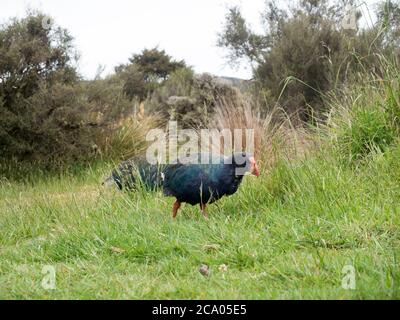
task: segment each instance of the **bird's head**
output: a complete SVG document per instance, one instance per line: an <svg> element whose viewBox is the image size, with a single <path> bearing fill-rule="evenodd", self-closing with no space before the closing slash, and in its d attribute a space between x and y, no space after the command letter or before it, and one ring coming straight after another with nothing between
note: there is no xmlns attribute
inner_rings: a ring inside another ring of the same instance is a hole
<svg viewBox="0 0 400 320"><path fill-rule="evenodd" d="M246 174L251 174L257 177L261 176L260 175L260 171L257 165L257 163L253 154L245 152L239 152L237 153L233 153L231 157L228 158L228 161L231 161L232 164L235 168L235 174L238 176L242 176Z"/></svg>

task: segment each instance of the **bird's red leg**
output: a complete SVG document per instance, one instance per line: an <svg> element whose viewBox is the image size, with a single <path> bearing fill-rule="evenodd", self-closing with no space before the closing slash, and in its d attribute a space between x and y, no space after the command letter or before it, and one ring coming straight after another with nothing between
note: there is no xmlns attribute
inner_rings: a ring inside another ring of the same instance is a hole
<svg viewBox="0 0 400 320"><path fill-rule="evenodd" d="M206 204L200 204L200 207L203 215L207 220L208 218L208 214L206 208Z"/></svg>
<svg viewBox="0 0 400 320"><path fill-rule="evenodd" d="M178 209L180 208L181 204L178 200L176 200L173 206L173 218L176 218Z"/></svg>

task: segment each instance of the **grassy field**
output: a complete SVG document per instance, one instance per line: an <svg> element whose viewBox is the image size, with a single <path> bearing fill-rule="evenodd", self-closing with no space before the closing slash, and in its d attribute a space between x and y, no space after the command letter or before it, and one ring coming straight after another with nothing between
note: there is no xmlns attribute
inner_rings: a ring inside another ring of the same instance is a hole
<svg viewBox="0 0 400 320"><path fill-rule="evenodd" d="M2 167L7 174L0 178L0 299L92 299L99 298L122 299L191 299L400 299L400 81L397 70L384 81L373 79L332 100L332 111L324 124L306 132L312 144L304 151L296 154L288 152L277 133L277 148L264 149L260 163L265 169L259 178L245 177L244 182L236 194L209 206L210 220L203 219L198 207L184 205L175 221L171 217L173 198L166 198L160 193L143 190L127 193L101 187L101 183L113 166L104 163L91 167L83 167L58 174L24 168L25 174ZM198 269L203 265L209 265L210 276L203 276ZM269 158L274 158L273 165L265 166ZM55 283L47 282L55 272Z"/></svg>
<svg viewBox="0 0 400 320"><path fill-rule="evenodd" d="M373 153L363 164L356 167L341 165L336 158L322 152L302 160L290 161L280 160L270 172L264 172L260 178L246 177L238 193L209 207L210 220L204 220L197 207L184 205L175 222L171 217L172 198L164 198L161 193L140 191L129 194L101 187L100 182L110 167L104 165L71 174L43 177L33 174L21 183L4 179L0 182L0 299L92 299L96 298L127 299L151 298L246 299L387 299L400 298L400 229L399 201L400 193L400 144L394 144L386 153ZM42 285L43 278L47 277L45 266L53 266L56 273L55 289L45 289ZM341 287L347 266L355 269L355 286L354 290ZM202 264L208 265L211 271L208 277L201 276L199 269Z"/></svg>

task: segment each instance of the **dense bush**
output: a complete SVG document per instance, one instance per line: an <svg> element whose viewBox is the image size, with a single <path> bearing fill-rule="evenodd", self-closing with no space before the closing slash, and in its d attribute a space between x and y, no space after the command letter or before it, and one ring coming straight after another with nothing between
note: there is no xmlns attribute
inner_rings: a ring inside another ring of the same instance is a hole
<svg viewBox="0 0 400 320"><path fill-rule="evenodd" d="M1 158L14 158L18 160L45 160L51 161L57 158L69 157L73 159L92 146L83 126L84 120L84 107L77 74L74 65L75 56L72 44L72 37L65 30L50 24L44 24L49 19L41 13L31 12L23 19L14 19L0 29L0 152Z"/></svg>
<svg viewBox="0 0 400 320"><path fill-rule="evenodd" d="M164 50L159 50L157 47L152 49L145 49L139 54L135 54L129 59L129 63L117 66L115 70L118 76L124 80L124 91L127 97L131 99L135 98L142 101L149 97L154 90L160 86L162 82L168 78L170 74L179 69L187 67L184 61L174 61L171 56L167 55Z"/></svg>
<svg viewBox="0 0 400 320"><path fill-rule="evenodd" d="M50 18L39 12L29 12L24 19L14 19L0 28L0 162L27 162L46 167L64 165L80 162L92 161L100 157L119 159L132 153L132 149L144 143L144 134L152 121L146 119L139 124L134 115L138 113L137 102L126 94L125 89L126 83L121 75L113 75L103 79L98 78L91 81L84 81L79 78L75 65L76 57L71 37L66 30L48 22Z"/></svg>
<svg viewBox="0 0 400 320"><path fill-rule="evenodd" d="M399 43L396 35L400 31L399 6L392 2L388 5L381 5L378 15L378 22L368 29L343 30L342 24L346 3L341 1L332 2L324 0L303 0L282 10L274 1L267 3L267 7L262 16L266 34L255 34L248 26L239 8L235 7L230 9L227 15L225 26L219 37L219 46L229 49L231 62L237 63L244 59L250 61L254 70L254 79L269 101L269 105L279 103L289 114L298 113L301 120L309 120L321 116L328 108L323 97L332 90L349 84L358 73L368 70L374 72L377 64L377 53L388 55L394 53L399 55ZM357 22L361 17L361 11L357 9L356 16Z"/></svg>
<svg viewBox="0 0 400 320"><path fill-rule="evenodd" d="M217 105L224 101L235 100L237 95L237 90L231 86L221 82L216 78L208 74L196 75L189 69L181 69L171 74L170 78L165 81L164 85L157 89L147 101L147 105L150 111L160 114L164 119L177 121L183 127L191 127L198 128L207 126L216 110Z"/></svg>
<svg viewBox="0 0 400 320"><path fill-rule="evenodd" d="M19 160L24 160L51 163L56 162L76 161L84 155L91 156L87 152L93 148L92 132L86 124L85 113L81 110L87 106L82 98L81 86L77 85L73 86L61 84L56 84L50 87L43 84L30 97L13 104L14 110L2 118L1 128L5 128L6 135L2 137L2 156L12 156Z"/></svg>
<svg viewBox="0 0 400 320"><path fill-rule="evenodd" d="M129 99L124 92L124 82L119 76L111 75L103 79L96 79L89 81L82 82L86 98L90 106L91 119L98 125L103 125L120 121L121 119L131 115L136 111L135 108L138 104L138 101Z"/></svg>

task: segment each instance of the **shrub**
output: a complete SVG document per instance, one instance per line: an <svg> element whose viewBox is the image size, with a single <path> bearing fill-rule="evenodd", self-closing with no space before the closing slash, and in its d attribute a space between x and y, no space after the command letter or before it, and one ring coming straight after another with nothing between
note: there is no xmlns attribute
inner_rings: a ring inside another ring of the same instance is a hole
<svg viewBox="0 0 400 320"><path fill-rule="evenodd" d="M278 7L275 1L268 1L266 8L261 15L265 33L259 34L251 30L237 7L230 8L226 18L226 23L219 37L218 45L229 50L230 63L240 63L244 59L250 62L253 69L253 76L257 86L264 89L271 105L278 103L289 114L298 114L301 120L308 121L325 114L329 107L325 102L324 96L337 88L348 86L356 75L370 71L375 72L379 62L378 54L389 56L394 52L399 55L399 44L397 35L399 28L398 18L400 10L396 4L390 1L390 5L378 7L378 23L368 28L359 28L355 30L343 30L341 23L347 2L319 0L301 0L283 8ZM357 14L357 19L361 18L361 10Z"/></svg>
<svg viewBox="0 0 400 320"><path fill-rule="evenodd" d="M71 37L66 30L54 25L44 28L43 21L47 18L44 14L30 11L24 19L14 19L0 28L0 157L9 159L13 158L19 160L51 162L56 159L62 161L69 158L73 161L92 145L86 129L83 125L85 108L84 101L74 65L75 56Z"/></svg>
<svg viewBox="0 0 400 320"><path fill-rule="evenodd" d="M14 102L12 113L5 108L0 108L0 142L1 158L13 158L20 161L26 161L47 164L74 162L84 158L89 159L95 151L94 144L94 129L88 125L86 117L88 113L87 110L89 106L84 98L81 85L73 85L57 84L50 87L42 85L28 98Z"/></svg>
<svg viewBox="0 0 400 320"><path fill-rule="evenodd" d="M207 127L215 111L218 104L225 99L235 99L237 94L237 90L229 85L221 82L216 78L208 74L194 75L192 71L188 69L180 69L173 73L168 80L166 80L163 86L156 90L149 100L145 103L149 111L158 113L166 120L173 120L178 121L178 124L185 128L196 128Z"/></svg>
<svg viewBox="0 0 400 320"><path fill-rule="evenodd" d="M118 122L122 119L131 115L136 111L137 112L138 101L129 99L124 92L124 83L122 79L114 74L103 79L96 79L82 83L88 103L90 104L90 111L93 122L101 126L114 122Z"/></svg>
<svg viewBox="0 0 400 320"><path fill-rule="evenodd" d="M139 99L139 101L143 101L155 91L160 85L164 81L168 78L170 74L179 69L187 67L184 61L176 61L163 50L159 50L157 47L152 49L145 49L139 54L134 54L129 60L128 64L117 66L115 69L117 74L124 82L124 93L131 99Z"/></svg>
<svg viewBox="0 0 400 320"><path fill-rule="evenodd" d="M93 162L101 156L105 158L123 157L123 154L131 154L133 146L138 147L144 142L143 132L138 135L138 130L145 130L145 124L152 120L134 118L137 104L124 93L124 79L117 75L91 81L80 81L74 65L75 55L71 37L67 31L53 24L47 28L43 27L43 19L48 19L44 14L37 12L29 12L25 18L12 20L0 28L0 162L32 164L46 168L64 166L81 162ZM133 118L136 122L127 127L128 120ZM117 149L113 151L109 150L112 146ZM128 133L133 135L128 138Z"/></svg>

